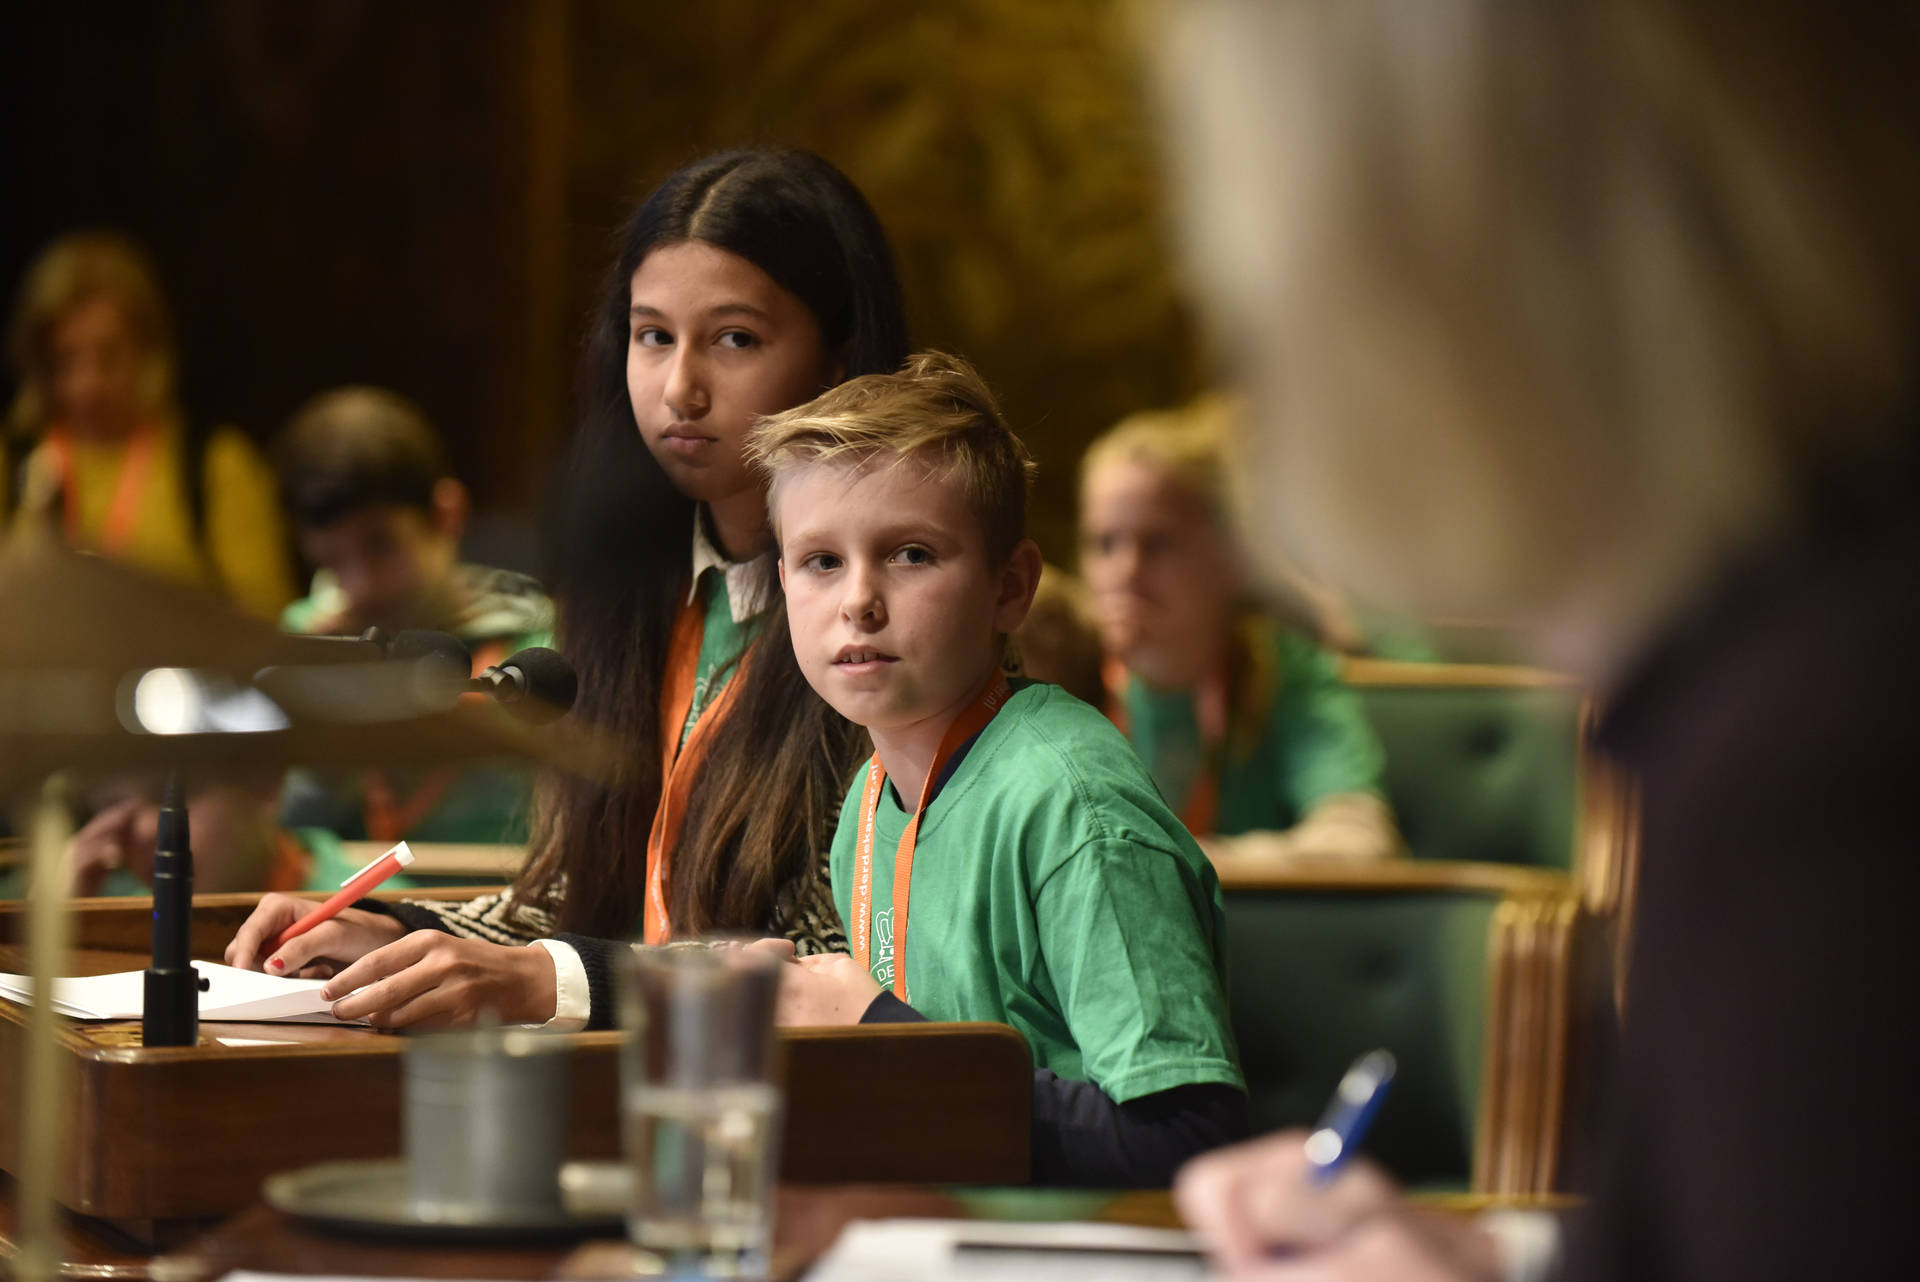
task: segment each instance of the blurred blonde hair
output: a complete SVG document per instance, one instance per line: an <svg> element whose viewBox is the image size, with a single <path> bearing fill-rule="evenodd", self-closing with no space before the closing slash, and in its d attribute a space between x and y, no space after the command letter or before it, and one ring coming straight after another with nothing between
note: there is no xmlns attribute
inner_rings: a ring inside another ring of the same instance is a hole
<svg viewBox="0 0 1920 1282"><path fill-rule="evenodd" d="M1264 493L1254 516L1260 544L1292 543L1314 569L1379 600L1426 611L1525 615L1620 633L1644 630L1717 563L1770 528L1862 500L1913 451L1913 359L1920 341L1920 119L1915 119L1916 11L1885 4L1833 9L1785 0L1652 0L1530 5L1481 0L1190 1L1162 8L1154 38L1192 257L1223 339L1255 334L1236 364L1259 409L1249 451Z"/></svg>
<svg viewBox="0 0 1920 1282"><path fill-rule="evenodd" d="M769 509L771 513L782 473L821 462L864 466L877 459L925 459L962 483L969 503L981 520L990 556L1000 561L1025 537L1027 496L1036 467L1023 444L1008 426L992 393L975 369L963 359L936 351L912 355L898 373L867 375L841 383L809 403L760 420L748 435L746 457L770 475Z"/></svg>
<svg viewBox="0 0 1920 1282"><path fill-rule="evenodd" d="M1024 675L1061 686L1072 695L1097 707L1106 702L1102 673L1103 653L1091 595L1081 579L1060 567L1047 562L1043 567L1030 609L1013 636L1011 651Z"/></svg>
<svg viewBox="0 0 1920 1282"><path fill-rule="evenodd" d="M1122 461L1142 464L1161 474L1208 507L1223 523L1231 521L1235 495L1229 484L1229 462L1245 407L1237 399L1221 393L1207 393L1177 409L1142 411L1127 417L1094 440L1083 455L1080 472L1082 485L1103 466Z"/></svg>
<svg viewBox="0 0 1920 1282"><path fill-rule="evenodd" d="M175 362L169 313L150 259L131 241L115 232L90 231L67 234L53 241L31 262L16 299L9 334L9 350L20 385L6 421L9 433L19 439L34 439L47 427L54 410L49 389L52 329L80 306L97 298L108 298L118 306L128 328L145 353L138 394L145 408L158 416L175 414Z"/></svg>

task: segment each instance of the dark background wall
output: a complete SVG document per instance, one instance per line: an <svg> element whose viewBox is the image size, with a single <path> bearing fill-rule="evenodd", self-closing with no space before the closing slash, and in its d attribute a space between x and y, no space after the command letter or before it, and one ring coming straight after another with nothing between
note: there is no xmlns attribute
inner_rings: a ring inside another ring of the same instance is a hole
<svg viewBox="0 0 1920 1282"><path fill-rule="evenodd" d="M1193 344L1164 260L1159 180L1128 38L1112 0L971 0L921 7L871 0L718 0L688 9L610 0L292 4L239 0L91 3L9 7L0 19L0 111L6 195L0 199L0 288L10 300L28 260L51 237L72 226L119 226L154 252L175 310L188 412L268 436L307 394L345 381L383 383L416 398L440 426L483 508L511 520L537 507L545 465L567 426L575 348L616 227L645 190L674 166L710 148L760 140L811 146L837 162L867 191L896 243L918 342L960 351L978 361L1043 464L1036 523L1049 556L1068 560L1073 465L1087 438L1125 412L1184 399L1199 380Z"/></svg>

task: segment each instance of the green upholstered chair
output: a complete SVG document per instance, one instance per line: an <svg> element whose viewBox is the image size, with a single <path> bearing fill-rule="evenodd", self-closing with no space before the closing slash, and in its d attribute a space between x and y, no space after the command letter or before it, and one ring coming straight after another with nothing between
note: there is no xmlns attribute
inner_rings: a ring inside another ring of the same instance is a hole
<svg viewBox="0 0 1920 1282"><path fill-rule="evenodd" d="M1583 690L1563 679L1531 669L1355 660L1346 664L1345 677L1357 694L1385 752L1385 789L1411 858L1525 865L1574 873L1581 800Z"/></svg>
<svg viewBox="0 0 1920 1282"><path fill-rule="evenodd" d="M1549 1187L1552 1156L1535 1161L1543 1103L1539 1097L1553 1060L1553 1021L1530 1017L1556 989L1538 978L1511 925L1531 903L1572 903L1570 884L1559 875L1528 869L1404 862L1318 870L1235 860L1220 868L1226 904L1230 1012L1249 1086L1250 1121L1255 1132L1314 1123L1346 1066L1362 1052L1383 1046L1399 1058L1399 1076L1364 1148L1401 1180L1412 1187L1519 1193Z"/></svg>

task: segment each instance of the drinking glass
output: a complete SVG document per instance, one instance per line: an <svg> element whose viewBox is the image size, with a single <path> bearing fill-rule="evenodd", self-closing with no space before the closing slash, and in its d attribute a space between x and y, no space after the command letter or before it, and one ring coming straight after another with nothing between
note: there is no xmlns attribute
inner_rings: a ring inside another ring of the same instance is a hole
<svg viewBox="0 0 1920 1282"><path fill-rule="evenodd" d="M659 1273L727 1278L763 1277L767 1267L780 1108L775 1069L774 1015L782 961L738 946L634 948L624 987L623 1016L629 1037L622 1075L624 1133L634 1186L627 1227L643 1270Z"/></svg>

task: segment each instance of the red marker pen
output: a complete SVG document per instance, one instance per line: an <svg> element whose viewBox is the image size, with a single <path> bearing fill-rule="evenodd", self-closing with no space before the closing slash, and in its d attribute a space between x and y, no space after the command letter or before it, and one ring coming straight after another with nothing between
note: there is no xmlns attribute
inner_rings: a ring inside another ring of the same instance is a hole
<svg viewBox="0 0 1920 1282"><path fill-rule="evenodd" d="M406 841L402 841L345 881L341 889L319 906L283 931L271 944L268 950L269 955L277 952L293 939L315 928L413 863L415 858Z"/></svg>

